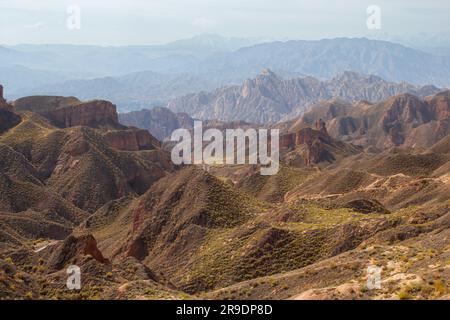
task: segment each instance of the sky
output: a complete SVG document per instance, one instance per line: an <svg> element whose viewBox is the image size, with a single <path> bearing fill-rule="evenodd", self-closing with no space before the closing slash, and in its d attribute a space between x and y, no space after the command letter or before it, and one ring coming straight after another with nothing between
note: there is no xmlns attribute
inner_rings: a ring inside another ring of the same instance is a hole
<svg viewBox="0 0 450 320"><path fill-rule="evenodd" d="M419 34L450 34L450 25L448 18L450 11L450 0L264 0L77 0L0 0L0 44L41 43L62 43L108 45L160 44L205 33L213 33L229 37L262 38L275 40L302 39L308 40L325 38L371 36L376 37L384 34L412 36ZM380 8L380 29L369 29L366 24L368 17L367 8L373 4Z"/></svg>

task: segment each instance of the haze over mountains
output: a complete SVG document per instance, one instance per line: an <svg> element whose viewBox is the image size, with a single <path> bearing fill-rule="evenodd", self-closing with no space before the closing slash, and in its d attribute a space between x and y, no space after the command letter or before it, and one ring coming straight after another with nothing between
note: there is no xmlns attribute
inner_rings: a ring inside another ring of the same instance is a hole
<svg viewBox="0 0 450 320"><path fill-rule="evenodd" d="M449 86L450 57L435 55L393 43L362 38L343 38L315 41L291 41L254 44L258 41L229 40L212 36L204 36L160 46L143 46L109 47L58 45L22 45L0 48L0 81L9 88L9 97L14 98L31 94L76 95L83 99L102 98L110 99L119 106L119 111L134 110L164 104L174 97L203 90L210 91L227 84L238 84L249 78L253 78L265 68L269 68L281 76L288 77L306 75L328 79L346 71L377 75L388 81L399 82L405 81L417 85L433 85L444 87Z"/></svg>
<svg viewBox="0 0 450 320"><path fill-rule="evenodd" d="M174 99L168 102L167 107L175 112L187 113L195 118L204 119L217 119L227 121L235 121L240 120L263 124L272 123L291 118L303 113L313 104L322 100L337 98L352 102L362 100L376 102L400 93L411 93L422 97L438 92L438 88L431 86L420 87L404 83L397 84L388 82L376 76L366 76L352 72L345 72L340 74L328 81L321 81L313 77L295 78L285 80L266 68L254 79L248 79L240 86L233 86L220 88L210 93L202 92Z"/></svg>

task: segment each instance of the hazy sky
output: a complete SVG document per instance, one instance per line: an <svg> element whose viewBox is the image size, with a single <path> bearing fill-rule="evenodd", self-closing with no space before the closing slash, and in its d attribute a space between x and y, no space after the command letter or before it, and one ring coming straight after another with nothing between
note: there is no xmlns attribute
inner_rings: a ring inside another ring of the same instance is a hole
<svg viewBox="0 0 450 320"><path fill-rule="evenodd" d="M328 38L340 36L368 36L383 33L395 35L426 33L450 32L450 24L448 18L450 11L450 0L263 0L130 0L126 1L110 0L0 0L0 44L35 43L66 43L112 45L163 43L204 33L217 33L225 36L244 37L258 37L274 39L309 39ZM366 25L367 15L366 10L368 6L373 4L381 7L381 30L368 30ZM78 5L81 11L81 28L77 30L68 30L67 25L68 14L67 10L70 5Z"/></svg>

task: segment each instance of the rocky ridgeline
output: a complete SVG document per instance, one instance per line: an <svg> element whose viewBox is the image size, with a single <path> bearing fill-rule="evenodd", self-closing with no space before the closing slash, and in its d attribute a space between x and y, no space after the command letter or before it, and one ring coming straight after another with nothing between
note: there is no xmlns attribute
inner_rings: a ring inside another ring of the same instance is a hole
<svg viewBox="0 0 450 320"><path fill-rule="evenodd" d="M385 100L392 96L404 93L413 94L421 98L439 92L439 88L432 86L420 87L404 83L392 83L372 75L367 76L353 72L345 72L329 80L324 81L311 77L284 79L268 69L264 69L256 78L244 81L242 85L226 86L211 92L201 92L171 99L166 107L177 113L182 112L189 114L191 117L201 119L217 119L225 121L232 121L241 120L258 124L274 123L295 117L306 111L313 105L321 101L332 99L341 99L345 101L354 102L362 100L377 102Z"/></svg>
<svg viewBox="0 0 450 320"><path fill-rule="evenodd" d="M366 102L350 103L332 100L314 106L306 113L293 123L288 130L295 133L301 128L313 126L315 119L321 118L326 122L329 135L335 139L346 141L365 147L373 146L381 150L397 147L403 147L426 148L432 145L450 133L450 91L445 91L429 96L423 99L410 94L403 94L391 97L385 101L375 104Z"/></svg>
<svg viewBox="0 0 450 320"><path fill-rule="evenodd" d="M128 151L150 150L156 147L160 147L160 142L150 134L147 130L130 128L132 129L126 130L121 130L107 131L104 135L106 142L112 147L119 150Z"/></svg>

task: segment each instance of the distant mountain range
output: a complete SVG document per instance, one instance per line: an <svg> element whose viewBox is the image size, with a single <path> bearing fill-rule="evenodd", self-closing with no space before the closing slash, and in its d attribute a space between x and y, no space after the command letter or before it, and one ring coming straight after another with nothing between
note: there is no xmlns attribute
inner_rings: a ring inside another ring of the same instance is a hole
<svg viewBox="0 0 450 320"><path fill-rule="evenodd" d="M164 104L172 98L202 90L209 91L225 85L235 84L256 76L263 68L268 68L285 77L297 77L301 75L308 75L320 78L330 79L347 70L367 74L372 74L394 82L407 82L418 85L432 84L443 87L450 86L450 60L448 56L435 55L394 43L363 38L341 38L316 41L296 41L260 43L256 40L228 39L207 35L165 45L112 47L66 45L23 45L8 47L0 47L0 83L7 85L10 99L32 94L77 95L84 99L106 98L118 105L119 111L135 110Z"/></svg>
<svg viewBox="0 0 450 320"><path fill-rule="evenodd" d="M422 97L438 92L439 88L432 86L420 87L405 83L396 83L388 82L376 76L367 76L352 72L345 72L330 80L322 81L312 77L308 77L288 79L283 79L270 70L266 69L254 79L246 80L241 86L232 86L220 88L212 92L202 92L181 97L170 101L167 106L171 111L187 113L195 118L204 119L217 119L227 121L234 121L241 120L256 123L272 123L291 118L305 112L311 105L320 101L335 98L339 98L350 102L364 100L374 102L383 100L400 93L411 93Z"/></svg>

